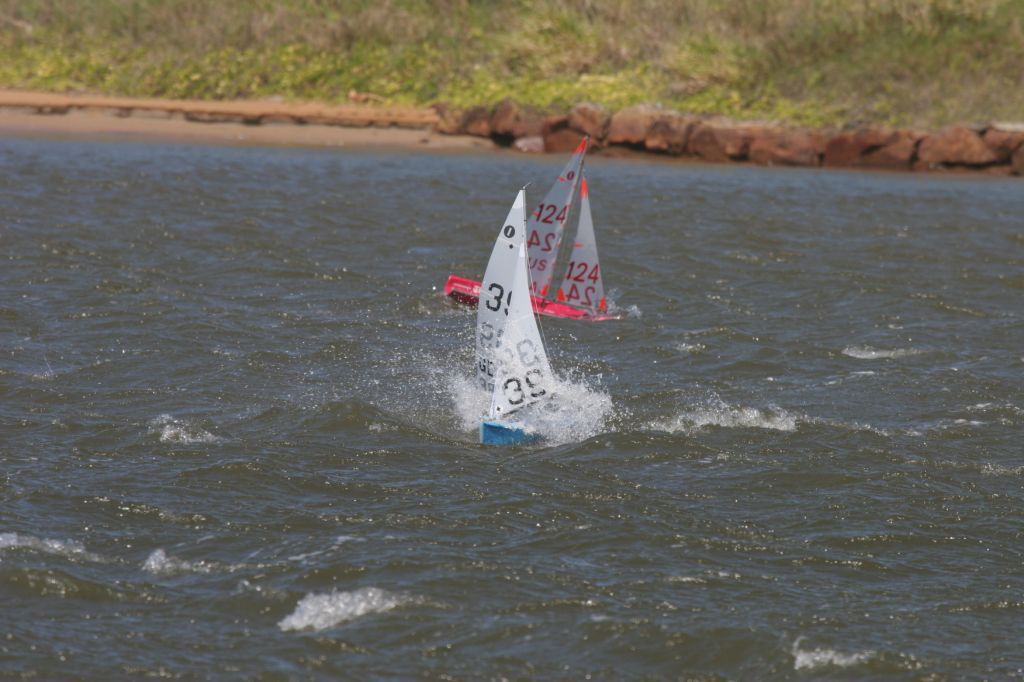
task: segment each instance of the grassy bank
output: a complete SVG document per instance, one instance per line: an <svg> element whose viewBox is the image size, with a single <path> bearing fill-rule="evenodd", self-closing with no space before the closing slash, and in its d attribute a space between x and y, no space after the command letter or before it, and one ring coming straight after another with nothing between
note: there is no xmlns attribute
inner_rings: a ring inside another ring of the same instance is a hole
<svg viewBox="0 0 1024 682"><path fill-rule="evenodd" d="M191 98L280 97L338 102L353 90L378 96L384 102L417 105L443 101L462 106L494 103L508 96L546 110L561 111L581 100L595 101L612 110L639 102L656 102L685 111L821 125L865 122L934 127L956 122L1024 118L1024 0L522 0L515 2L456 0L222 0L208 3L195 0L0 0L0 86L58 91L83 90L106 94Z"/></svg>

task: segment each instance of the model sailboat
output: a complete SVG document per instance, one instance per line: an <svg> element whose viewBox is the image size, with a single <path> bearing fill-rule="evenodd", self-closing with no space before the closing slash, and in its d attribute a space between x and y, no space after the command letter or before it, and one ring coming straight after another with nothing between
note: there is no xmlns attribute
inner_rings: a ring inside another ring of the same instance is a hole
<svg viewBox="0 0 1024 682"><path fill-rule="evenodd" d="M583 174L583 163L588 144L586 137L580 144L552 187L526 223L526 243L532 307L538 314L571 319L598 320L616 319L615 315L608 315L597 252L587 186ZM577 187L582 185L579 223L565 275L557 287L551 287L557 268L557 260L565 227ZM481 296L481 283L451 274L445 286L445 294L461 304L476 305Z"/></svg>
<svg viewBox="0 0 1024 682"><path fill-rule="evenodd" d="M531 303L531 288L526 245L525 190L520 190L495 242L480 288L476 334L476 374L479 385L492 396L487 419L481 421L480 438L482 445L510 445L526 443L538 439L517 418L520 410L550 397L553 376Z"/></svg>

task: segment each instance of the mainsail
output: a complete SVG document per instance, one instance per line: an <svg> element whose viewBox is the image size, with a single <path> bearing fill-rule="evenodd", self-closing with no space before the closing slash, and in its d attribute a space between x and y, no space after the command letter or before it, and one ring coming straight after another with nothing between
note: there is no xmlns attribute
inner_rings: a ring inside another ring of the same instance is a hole
<svg viewBox="0 0 1024 682"><path fill-rule="evenodd" d="M583 162L589 139L584 138L550 190L534 212L530 215L526 226L528 237L527 243L529 262L529 271L532 282L532 294L543 298L547 296L549 288L554 272L555 260L558 254L564 228L579 179L582 173Z"/></svg>
<svg viewBox="0 0 1024 682"><path fill-rule="evenodd" d="M524 243L525 223L524 209L525 193L521 189L495 242L480 290L476 333L477 377L479 386L492 394L490 418L500 418L540 399L547 394L552 374L533 311L530 297L526 247Z"/></svg>
<svg viewBox="0 0 1024 682"><path fill-rule="evenodd" d="M526 250L520 246L507 321L501 335L499 345L495 347L497 368L490 412L491 419L503 417L549 395L552 373L530 300Z"/></svg>
<svg viewBox="0 0 1024 682"><path fill-rule="evenodd" d="M573 247L570 253L567 269L557 295L557 300L586 310L592 315L605 311L607 307L600 268L589 198L589 191L586 179L582 178L579 222Z"/></svg>

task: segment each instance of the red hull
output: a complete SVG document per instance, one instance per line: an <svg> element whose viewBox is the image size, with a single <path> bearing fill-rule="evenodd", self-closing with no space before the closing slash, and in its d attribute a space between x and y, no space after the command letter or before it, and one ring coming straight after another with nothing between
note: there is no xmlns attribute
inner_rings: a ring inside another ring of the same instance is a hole
<svg viewBox="0 0 1024 682"><path fill-rule="evenodd" d="M547 300L535 296L531 296L534 311L539 314L558 318L597 321L618 319L618 316L606 315L592 315L588 312L565 304ZM444 291L447 296L457 303L476 307L479 298L480 282L454 275L450 275L446 283Z"/></svg>

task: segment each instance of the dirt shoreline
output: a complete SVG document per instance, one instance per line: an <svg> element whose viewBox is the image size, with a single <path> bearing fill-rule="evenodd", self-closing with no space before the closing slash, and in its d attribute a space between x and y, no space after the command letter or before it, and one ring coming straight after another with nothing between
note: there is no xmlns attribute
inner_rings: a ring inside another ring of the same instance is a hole
<svg viewBox="0 0 1024 682"><path fill-rule="evenodd" d="M443 107L420 109L359 104L333 105L266 100L208 101L130 98L0 90L0 136L117 140L151 140L234 145L373 148L404 150L490 151L507 150L529 153L572 151L583 135L590 136L597 155L699 162L900 171L969 173L979 175L1024 176L1024 124L995 124L973 127L955 126L939 131L874 128L831 130L792 129L769 122L755 123L694 116L641 104L612 114L583 102L564 115L542 116L507 100L494 108L476 107L461 112Z"/></svg>
<svg viewBox="0 0 1024 682"><path fill-rule="evenodd" d="M156 100L56 94L0 90L0 137L39 137L53 139L81 139L111 141L157 141L236 145L377 148L401 150L490 150L496 146L491 140L467 135L446 135L435 131L436 116L432 111L356 106L334 107L312 104L279 103L270 101L204 102L181 100Z"/></svg>

